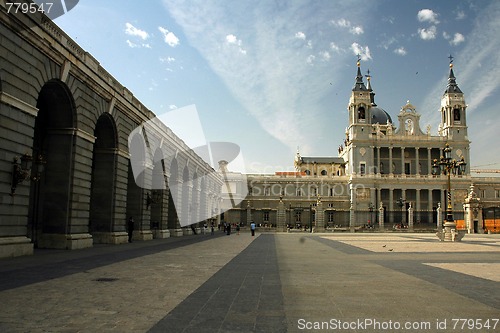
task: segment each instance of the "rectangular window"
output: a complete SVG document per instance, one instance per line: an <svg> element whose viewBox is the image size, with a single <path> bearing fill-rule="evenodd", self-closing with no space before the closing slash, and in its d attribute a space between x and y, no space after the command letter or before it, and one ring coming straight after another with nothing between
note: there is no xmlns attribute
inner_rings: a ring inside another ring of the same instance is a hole
<svg viewBox="0 0 500 333"><path fill-rule="evenodd" d="M410 175L411 171L411 164L409 162L405 162L405 173L406 175Z"/></svg>
<svg viewBox="0 0 500 333"><path fill-rule="evenodd" d="M334 213L332 212L328 212L328 222L334 222Z"/></svg>
<svg viewBox="0 0 500 333"><path fill-rule="evenodd" d="M296 211L295 214L295 221L296 223L300 223L301 221L301 211Z"/></svg>
<svg viewBox="0 0 500 333"><path fill-rule="evenodd" d="M265 191L265 196L270 196L270 188L268 187L266 187L264 191Z"/></svg>
<svg viewBox="0 0 500 333"><path fill-rule="evenodd" d="M263 214L263 221L265 222L269 222L269 211L264 211Z"/></svg>
<svg viewBox="0 0 500 333"><path fill-rule="evenodd" d="M361 175L365 175L366 171L366 164L364 163L360 163L360 173Z"/></svg>

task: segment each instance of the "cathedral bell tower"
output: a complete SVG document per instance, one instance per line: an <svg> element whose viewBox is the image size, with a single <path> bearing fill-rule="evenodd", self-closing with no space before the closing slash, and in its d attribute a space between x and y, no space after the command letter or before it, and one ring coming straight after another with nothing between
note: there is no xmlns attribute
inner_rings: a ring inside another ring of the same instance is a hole
<svg viewBox="0 0 500 333"><path fill-rule="evenodd" d="M352 91L348 106L349 122L348 134L351 140L357 138L368 136L370 132L369 128L370 124L370 109L372 105L371 100L371 91L365 85L363 81L363 76L361 73L359 56L358 58L357 65L357 74L355 84Z"/></svg>
<svg viewBox="0 0 500 333"><path fill-rule="evenodd" d="M450 69L447 88L446 89L441 100L441 113L440 134L448 138L449 141L468 141L467 133L466 112L467 106L465 102L464 95L456 83L456 79L453 70L453 58L450 54Z"/></svg>

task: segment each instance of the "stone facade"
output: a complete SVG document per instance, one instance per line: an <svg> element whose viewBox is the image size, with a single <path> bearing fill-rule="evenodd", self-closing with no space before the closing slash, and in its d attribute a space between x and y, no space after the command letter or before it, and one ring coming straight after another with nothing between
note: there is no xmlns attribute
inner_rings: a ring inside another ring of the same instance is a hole
<svg viewBox="0 0 500 333"><path fill-rule="evenodd" d="M31 254L34 247L72 249L91 247L95 243L121 244L127 241L127 220L131 217L135 220L133 238L145 240L160 237L183 235L191 232L191 228L181 228L177 213L186 214L187 219L197 222L209 212L216 214L220 208L222 179L219 174L196 154L164 124L159 124L147 139L141 136L129 137L133 130L145 122L155 118L155 114L138 101L129 90L116 81L90 54L82 49L52 22L40 13L11 16L6 11L4 1L0 1L0 251L1 257ZM129 151L130 146L138 147L145 155L133 161ZM155 177L165 180L166 188L158 190L150 186ZM19 166L23 156L32 158L31 169L24 171ZM143 172L137 176L132 169L132 163L142 163ZM155 151L151 151L150 141L162 142ZM167 184L175 184L176 193L171 193Z"/></svg>

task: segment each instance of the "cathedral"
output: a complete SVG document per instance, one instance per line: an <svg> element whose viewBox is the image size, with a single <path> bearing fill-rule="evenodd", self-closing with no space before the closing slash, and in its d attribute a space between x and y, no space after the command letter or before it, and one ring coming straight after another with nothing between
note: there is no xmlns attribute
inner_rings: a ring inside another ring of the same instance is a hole
<svg viewBox="0 0 500 333"><path fill-rule="evenodd" d="M451 213L458 229L466 230L470 233L499 232L500 226L496 221L497 207L500 202L500 179L471 176L470 146L467 123L467 106L464 95L458 85L451 60L449 70L448 83L441 98L440 113L441 117L437 135L432 134L429 126L421 128L419 111L408 101L394 118L375 103L375 94L368 75L365 83L358 59L357 72L348 105L348 116L344 142L338 148L338 157L306 157L297 152L294 160L295 172L277 172L273 175L265 174L252 174L247 176L249 194L241 204L225 213L225 219L231 222L248 223L252 220L263 227L275 227L279 230L332 230L393 229L434 230L446 216L446 212ZM448 174L439 170L439 165L446 153L457 167L449 172L451 189L448 194Z"/></svg>

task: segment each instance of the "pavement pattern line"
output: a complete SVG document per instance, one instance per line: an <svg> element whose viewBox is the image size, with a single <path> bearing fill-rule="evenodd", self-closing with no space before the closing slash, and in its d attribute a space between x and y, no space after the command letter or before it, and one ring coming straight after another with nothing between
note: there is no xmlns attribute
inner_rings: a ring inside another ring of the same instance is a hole
<svg viewBox="0 0 500 333"><path fill-rule="evenodd" d="M181 303L166 316L152 327L148 332L276 332L286 332L286 320L283 306L283 302L274 235L264 234L259 237Z"/></svg>
<svg viewBox="0 0 500 333"><path fill-rule="evenodd" d="M83 252L75 253L70 251L52 256L48 255L40 258L41 262L35 265L36 261L31 262L38 273L49 274L39 277L39 281L0 291L0 332L145 332L251 243L255 239L248 234L225 236L220 232L213 237L209 235L189 237L185 240L173 239L160 240L156 242L138 242L109 248L89 249L92 255L88 256ZM9 261L15 272L29 272L29 268L24 258ZM46 270L41 270L45 266L61 273L52 274ZM93 269L88 261L95 260L99 258ZM4 266L1 276L8 271ZM21 271L15 267L24 267ZM75 260L72 256L81 257ZM54 257L56 262L50 262Z"/></svg>

